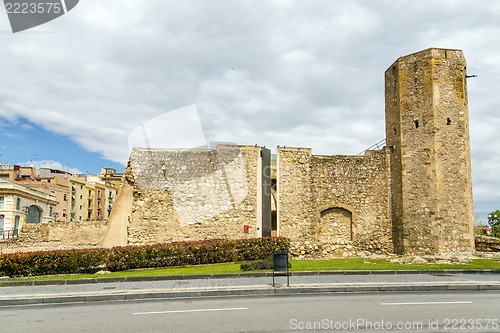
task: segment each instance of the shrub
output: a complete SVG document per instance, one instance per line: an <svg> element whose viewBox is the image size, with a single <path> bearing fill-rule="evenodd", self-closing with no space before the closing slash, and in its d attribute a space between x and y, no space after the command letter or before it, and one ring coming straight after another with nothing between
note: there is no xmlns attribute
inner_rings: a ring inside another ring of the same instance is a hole
<svg viewBox="0 0 500 333"><path fill-rule="evenodd" d="M271 270L275 267L274 266L273 256L270 256L263 260L257 260L253 261L245 262L240 265L240 270L242 271L259 270ZM288 268L291 268L291 262L287 262Z"/></svg>
<svg viewBox="0 0 500 333"><path fill-rule="evenodd" d="M101 249L87 249L85 250L66 250L46 251L6 254L0 256L0 275L9 276L29 276L59 274L66 274L88 272L103 263L105 259L107 250Z"/></svg>
<svg viewBox="0 0 500 333"><path fill-rule="evenodd" d="M112 271L118 271L139 268L146 268L180 266L232 262L263 259L275 252L288 251L289 245L289 239L278 237L273 238L268 238L243 239L237 240L217 239L167 243L151 245L119 247L112 248L106 262L106 267Z"/></svg>
<svg viewBox="0 0 500 333"><path fill-rule="evenodd" d="M280 237L271 237L267 238L243 239L238 240L218 239L135 246L115 247L111 249L83 249L48 251L31 252L0 255L0 276L30 276L56 274L66 274L92 272L103 266L112 271L119 271L140 268L153 268L244 261L264 260L275 252L287 252L289 248L289 239Z"/></svg>
<svg viewBox="0 0 500 333"><path fill-rule="evenodd" d="M257 270L272 270L273 268L273 261L271 260L258 260L256 261L246 262L241 264L240 266L240 270L244 271Z"/></svg>

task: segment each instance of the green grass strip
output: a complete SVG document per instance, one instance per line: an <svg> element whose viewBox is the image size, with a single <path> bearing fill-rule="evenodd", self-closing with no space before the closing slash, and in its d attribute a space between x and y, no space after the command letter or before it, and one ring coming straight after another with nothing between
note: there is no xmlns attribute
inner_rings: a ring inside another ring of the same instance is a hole
<svg viewBox="0 0 500 333"><path fill-rule="evenodd" d="M292 272L316 271L375 270L484 270L500 270L500 259L473 259L467 263L439 264L434 263L412 264L407 264L391 263L389 259L372 259L351 258L347 259L315 260L291 260ZM10 279L4 281L54 280L84 279L87 278L117 278L130 277L153 276L189 275L222 274L242 274L251 273L257 271L241 272L239 263L226 263L224 264L204 265L185 267L176 267L153 269L142 269L108 273L110 274L76 274L33 277Z"/></svg>

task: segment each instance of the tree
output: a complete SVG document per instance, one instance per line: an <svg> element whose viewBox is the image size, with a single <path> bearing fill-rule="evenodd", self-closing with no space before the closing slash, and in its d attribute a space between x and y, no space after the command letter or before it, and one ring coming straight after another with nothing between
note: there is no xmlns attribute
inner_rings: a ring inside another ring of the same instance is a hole
<svg viewBox="0 0 500 333"><path fill-rule="evenodd" d="M488 215L488 223L491 227L492 229L492 236L496 238L498 234L500 237L500 210L495 210L497 211L492 212L489 214Z"/></svg>

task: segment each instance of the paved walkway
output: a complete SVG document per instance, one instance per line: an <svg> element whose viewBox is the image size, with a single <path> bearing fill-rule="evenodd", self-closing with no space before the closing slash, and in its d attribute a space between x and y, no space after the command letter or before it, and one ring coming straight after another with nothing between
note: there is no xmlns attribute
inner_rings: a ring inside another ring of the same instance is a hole
<svg viewBox="0 0 500 333"><path fill-rule="evenodd" d="M9 286L4 280L0 286L0 306L86 302L95 301L126 300L161 298L254 295L275 295L336 292L414 291L486 290L500 290L500 272L469 273L465 272L460 273L443 271L417 274L385 271L387 272L371 272L347 273L317 272L303 273L290 276L290 285L286 286L286 277L276 276L276 285L272 287L272 274L262 274L254 276L227 276L223 278L210 276L151 277L120 279L91 279L58 281L57 285L47 281L38 281L36 285L28 285Z"/></svg>

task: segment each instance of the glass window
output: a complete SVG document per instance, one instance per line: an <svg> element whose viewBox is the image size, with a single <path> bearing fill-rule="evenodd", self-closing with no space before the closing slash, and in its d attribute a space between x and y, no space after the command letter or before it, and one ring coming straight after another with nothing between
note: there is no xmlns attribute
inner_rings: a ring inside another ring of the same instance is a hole
<svg viewBox="0 0 500 333"><path fill-rule="evenodd" d="M4 207L4 197L0 197L0 209L3 209Z"/></svg>
<svg viewBox="0 0 500 333"><path fill-rule="evenodd" d="M28 210L26 223L40 223L41 221L41 209L34 205L31 205Z"/></svg>
<svg viewBox="0 0 500 333"><path fill-rule="evenodd" d="M15 215L17 216L15 216L14 233L14 237L18 237L19 228L20 220L20 216Z"/></svg>
<svg viewBox="0 0 500 333"><path fill-rule="evenodd" d="M21 200L22 199L18 198L16 200L16 210L20 210L21 208Z"/></svg>

